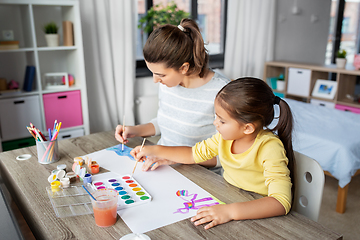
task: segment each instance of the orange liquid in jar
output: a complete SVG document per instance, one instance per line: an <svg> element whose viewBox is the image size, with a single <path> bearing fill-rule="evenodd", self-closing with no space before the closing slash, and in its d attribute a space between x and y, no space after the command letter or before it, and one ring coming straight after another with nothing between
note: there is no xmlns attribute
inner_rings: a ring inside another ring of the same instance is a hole
<svg viewBox="0 0 360 240"><path fill-rule="evenodd" d="M107 227L111 226L115 224L117 219L117 207L116 203L113 207L107 208L97 208L93 207L94 214L95 220L96 225L100 227Z"/></svg>

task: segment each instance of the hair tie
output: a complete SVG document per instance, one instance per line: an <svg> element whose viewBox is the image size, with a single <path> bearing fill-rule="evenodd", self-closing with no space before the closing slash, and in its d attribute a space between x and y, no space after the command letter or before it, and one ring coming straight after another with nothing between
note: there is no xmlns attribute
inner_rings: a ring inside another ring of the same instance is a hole
<svg viewBox="0 0 360 240"><path fill-rule="evenodd" d="M274 100L274 104L277 105L279 105L281 98L277 96L275 96Z"/></svg>
<svg viewBox="0 0 360 240"><path fill-rule="evenodd" d="M177 26L183 33L185 29L183 29L185 28L180 25Z"/></svg>

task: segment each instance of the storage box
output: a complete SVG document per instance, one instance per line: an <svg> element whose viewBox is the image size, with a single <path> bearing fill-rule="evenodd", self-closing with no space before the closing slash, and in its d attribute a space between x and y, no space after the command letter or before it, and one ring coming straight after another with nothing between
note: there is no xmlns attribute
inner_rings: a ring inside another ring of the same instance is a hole
<svg viewBox="0 0 360 240"><path fill-rule="evenodd" d="M59 131L57 139L61 140L66 139L74 138L77 137L84 136L84 129L76 129L72 130L60 130L60 133Z"/></svg>
<svg viewBox="0 0 360 240"><path fill-rule="evenodd" d="M2 142L2 145L3 151L8 151L20 148L28 147L33 146L36 144L35 139L32 137L28 137L30 138L27 138L16 140Z"/></svg>
<svg viewBox="0 0 360 240"><path fill-rule="evenodd" d="M338 104L337 105L336 103L335 108L343 111L349 111L355 113L360 114L360 108L352 107L344 105Z"/></svg>
<svg viewBox="0 0 360 240"><path fill-rule="evenodd" d="M46 126L47 130L49 128L53 129L53 125L55 120L62 123L61 129L69 127L78 126L83 124L82 112L81 101L81 94L79 90L74 91L60 92L57 93L45 94L43 96L44 107Z"/></svg>
<svg viewBox="0 0 360 240"><path fill-rule="evenodd" d="M40 100L39 96L26 96L26 97L3 99L0 100L0 117L1 135L2 141L6 141L25 138L31 136L26 127L32 122L37 128L41 129L43 128L40 107Z"/></svg>
<svg viewBox="0 0 360 240"><path fill-rule="evenodd" d="M287 87L287 93L290 94L298 96L308 97L310 92L310 90L311 70L307 69L293 68L289 68L288 82Z"/></svg>
<svg viewBox="0 0 360 240"><path fill-rule="evenodd" d="M329 108L335 108L335 103L333 102L324 101L316 99L311 99L310 103L314 105L323 106Z"/></svg>

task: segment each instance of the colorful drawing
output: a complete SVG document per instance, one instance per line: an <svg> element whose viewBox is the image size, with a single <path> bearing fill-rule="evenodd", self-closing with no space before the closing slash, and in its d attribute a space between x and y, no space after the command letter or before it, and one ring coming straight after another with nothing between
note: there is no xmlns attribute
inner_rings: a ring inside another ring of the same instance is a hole
<svg viewBox="0 0 360 240"><path fill-rule="evenodd" d="M124 149L122 152L122 144L121 144L108 148L107 149L107 150L114 151L117 155L122 156L126 156L130 158L131 160L135 161L135 159L131 155L130 153L133 148L128 147L125 145L124 144Z"/></svg>
<svg viewBox="0 0 360 240"><path fill-rule="evenodd" d="M180 208L175 212L173 213L180 213L184 214L188 213L190 209L192 209L196 210L201 208L204 207L212 206L220 203L223 204L223 203L218 201L216 198L210 197L198 199L196 199L198 194L189 194L187 190L178 190L175 194L186 202L182 203L186 206L184 208ZM206 204L200 205L196 205L201 202L209 202Z"/></svg>

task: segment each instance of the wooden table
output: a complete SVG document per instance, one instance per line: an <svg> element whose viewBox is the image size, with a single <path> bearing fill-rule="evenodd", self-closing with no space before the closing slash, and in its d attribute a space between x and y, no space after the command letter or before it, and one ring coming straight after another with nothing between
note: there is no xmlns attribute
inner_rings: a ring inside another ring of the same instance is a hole
<svg viewBox="0 0 360 240"><path fill-rule="evenodd" d="M74 157L84 155L119 144L114 138L114 131L93 134L78 138L59 141L60 161L52 164L44 165L38 163L36 146L0 153L0 166L2 178L32 231L37 239L118 239L131 232L120 217L114 226L106 228L96 227L93 214L63 218L57 218L46 191L49 184L47 179L51 172L59 164L66 164L70 171ZM295 212L291 212L286 216L258 220L232 221L204 231L203 226L196 226L188 219L145 233L152 239L318 239L342 239L342 236ZM241 190L228 184L221 176L217 175L198 165L174 165L175 169L210 193L219 196L219 200L228 203L246 201L259 198L259 195ZM33 155L29 160L19 161L15 159L18 155L29 153ZM141 144L142 138L134 138L127 145L131 147ZM107 172L104 168L99 172Z"/></svg>

